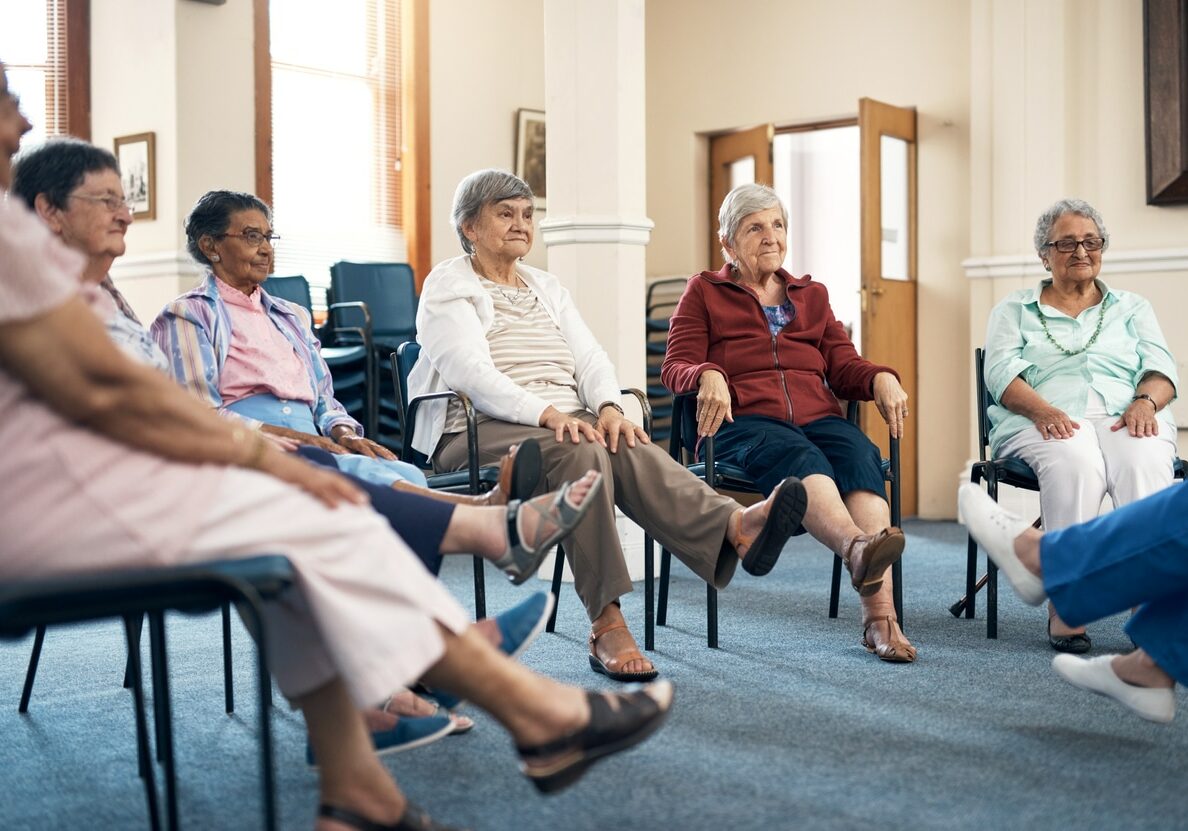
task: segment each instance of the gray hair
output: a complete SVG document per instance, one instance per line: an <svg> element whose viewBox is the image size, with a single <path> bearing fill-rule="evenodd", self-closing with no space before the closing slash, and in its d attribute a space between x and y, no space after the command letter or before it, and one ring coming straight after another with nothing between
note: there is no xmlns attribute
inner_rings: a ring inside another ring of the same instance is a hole
<svg viewBox="0 0 1188 831"><path fill-rule="evenodd" d="M529 185L522 179L508 172L496 169L485 169L470 174L459 183L454 196L451 217L463 249L468 254L474 254L474 245L465 237L463 225L476 221L483 207L503 200L523 198L533 200L533 193Z"/></svg>
<svg viewBox="0 0 1188 831"><path fill-rule="evenodd" d="M735 236L739 226L744 218L754 213L776 207L780 208L785 227L788 221L787 210L777 193L769 186L758 184L743 184L731 190L724 199L718 214L720 240L731 247L735 247ZM722 254L726 261L730 263L730 257L723 246Z"/></svg>
<svg viewBox="0 0 1188 831"><path fill-rule="evenodd" d="M185 220L185 230L187 237L187 250L198 263L209 266L211 261L202 250L199 243L204 236L217 237L227 231L233 214L243 210L259 210L271 225L272 217L270 207L253 194L224 190L216 190L208 192L200 197Z"/></svg>
<svg viewBox="0 0 1188 831"><path fill-rule="evenodd" d="M1095 223L1098 233L1104 241L1102 250L1107 249L1109 244L1109 234L1100 213L1086 201L1074 198L1065 198L1056 202L1040 215L1037 221L1033 240L1036 251L1042 257L1046 254L1049 237L1053 226L1064 214L1072 214L1090 219Z"/></svg>

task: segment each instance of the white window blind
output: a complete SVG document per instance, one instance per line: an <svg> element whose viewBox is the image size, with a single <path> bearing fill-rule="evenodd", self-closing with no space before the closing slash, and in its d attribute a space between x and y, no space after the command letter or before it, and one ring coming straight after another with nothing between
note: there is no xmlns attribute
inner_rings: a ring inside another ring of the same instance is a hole
<svg viewBox="0 0 1188 831"><path fill-rule="evenodd" d="M39 144L47 138L69 133L67 101L66 0L22 0L22 2L4 4L4 21L0 29L0 57L6 65L9 87L20 97L23 110L33 125L33 129L22 141L23 147Z"/></svg>
<svg viewBox="0 0 1188 831"><path fill-rule="evenodd" d="M325 0L270 0L270 42L272 77L272 172L274 227L282 237L276 249L275 274L302 274L309 280L316 305L323 305L330 265L338 260L404 262L407 249L400 228L400 41L399 0L334 0L332 14L327 14Z"/></svg>

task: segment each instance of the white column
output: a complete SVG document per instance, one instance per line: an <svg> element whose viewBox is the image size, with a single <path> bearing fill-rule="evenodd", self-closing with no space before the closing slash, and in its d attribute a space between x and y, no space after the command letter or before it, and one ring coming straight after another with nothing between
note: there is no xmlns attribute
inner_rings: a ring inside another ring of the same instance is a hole
<svg viewBox="0 0 1188 831"><path fill-rule="evenodd" d="M598 3L546 0L544 17L547 138L547 218L540 223L540 235L548 250L548 267L573 293L581 313L616 366L622 386L645 386L644 338L645 250L653 226L645 211L645 117L644 0L605 0Z"/></svg>

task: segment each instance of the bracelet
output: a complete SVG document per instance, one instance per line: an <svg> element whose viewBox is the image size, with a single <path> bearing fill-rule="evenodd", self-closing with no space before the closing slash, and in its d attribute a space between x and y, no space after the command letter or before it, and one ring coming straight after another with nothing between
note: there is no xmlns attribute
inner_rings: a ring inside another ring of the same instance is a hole
<svg viewBox="0 0 1188 831"><path fill-rule="evenodd" d="M1132 399L1132 403L1139 400L1145 400L1151 403L1157 413L1159 407L1152 396L1146 393L1137 393Z"/></svg>

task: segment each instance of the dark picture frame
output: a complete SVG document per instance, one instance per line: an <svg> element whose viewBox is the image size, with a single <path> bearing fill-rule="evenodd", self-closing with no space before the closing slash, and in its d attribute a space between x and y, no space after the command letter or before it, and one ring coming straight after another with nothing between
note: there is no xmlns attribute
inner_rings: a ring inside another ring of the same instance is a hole
<svg viewBox="0 0 1188 831"><path fill-rule="evenodd" d="M120 166L122 185L134 219L145 220L152 220L156 218L155 153L155 133L149 132L114 138L114 151Z"/></svg>
<svg viewBox="0 0 1188 831"><path fill-rule="evenodd" d="M1188 202L1188 0L1143 0L1144 84L1146 144L1147 204L1154 205L1178 204Z"/></svg>
<svg viewBox="0 0 1188 831"><path fill-rule="evenodd" d="M545 135L546 123L544 111L528 109L517 109L515 152L515 174L526 181L532 189L535 197L535 207L539 210L546 210L546 150Z"/></svg>

